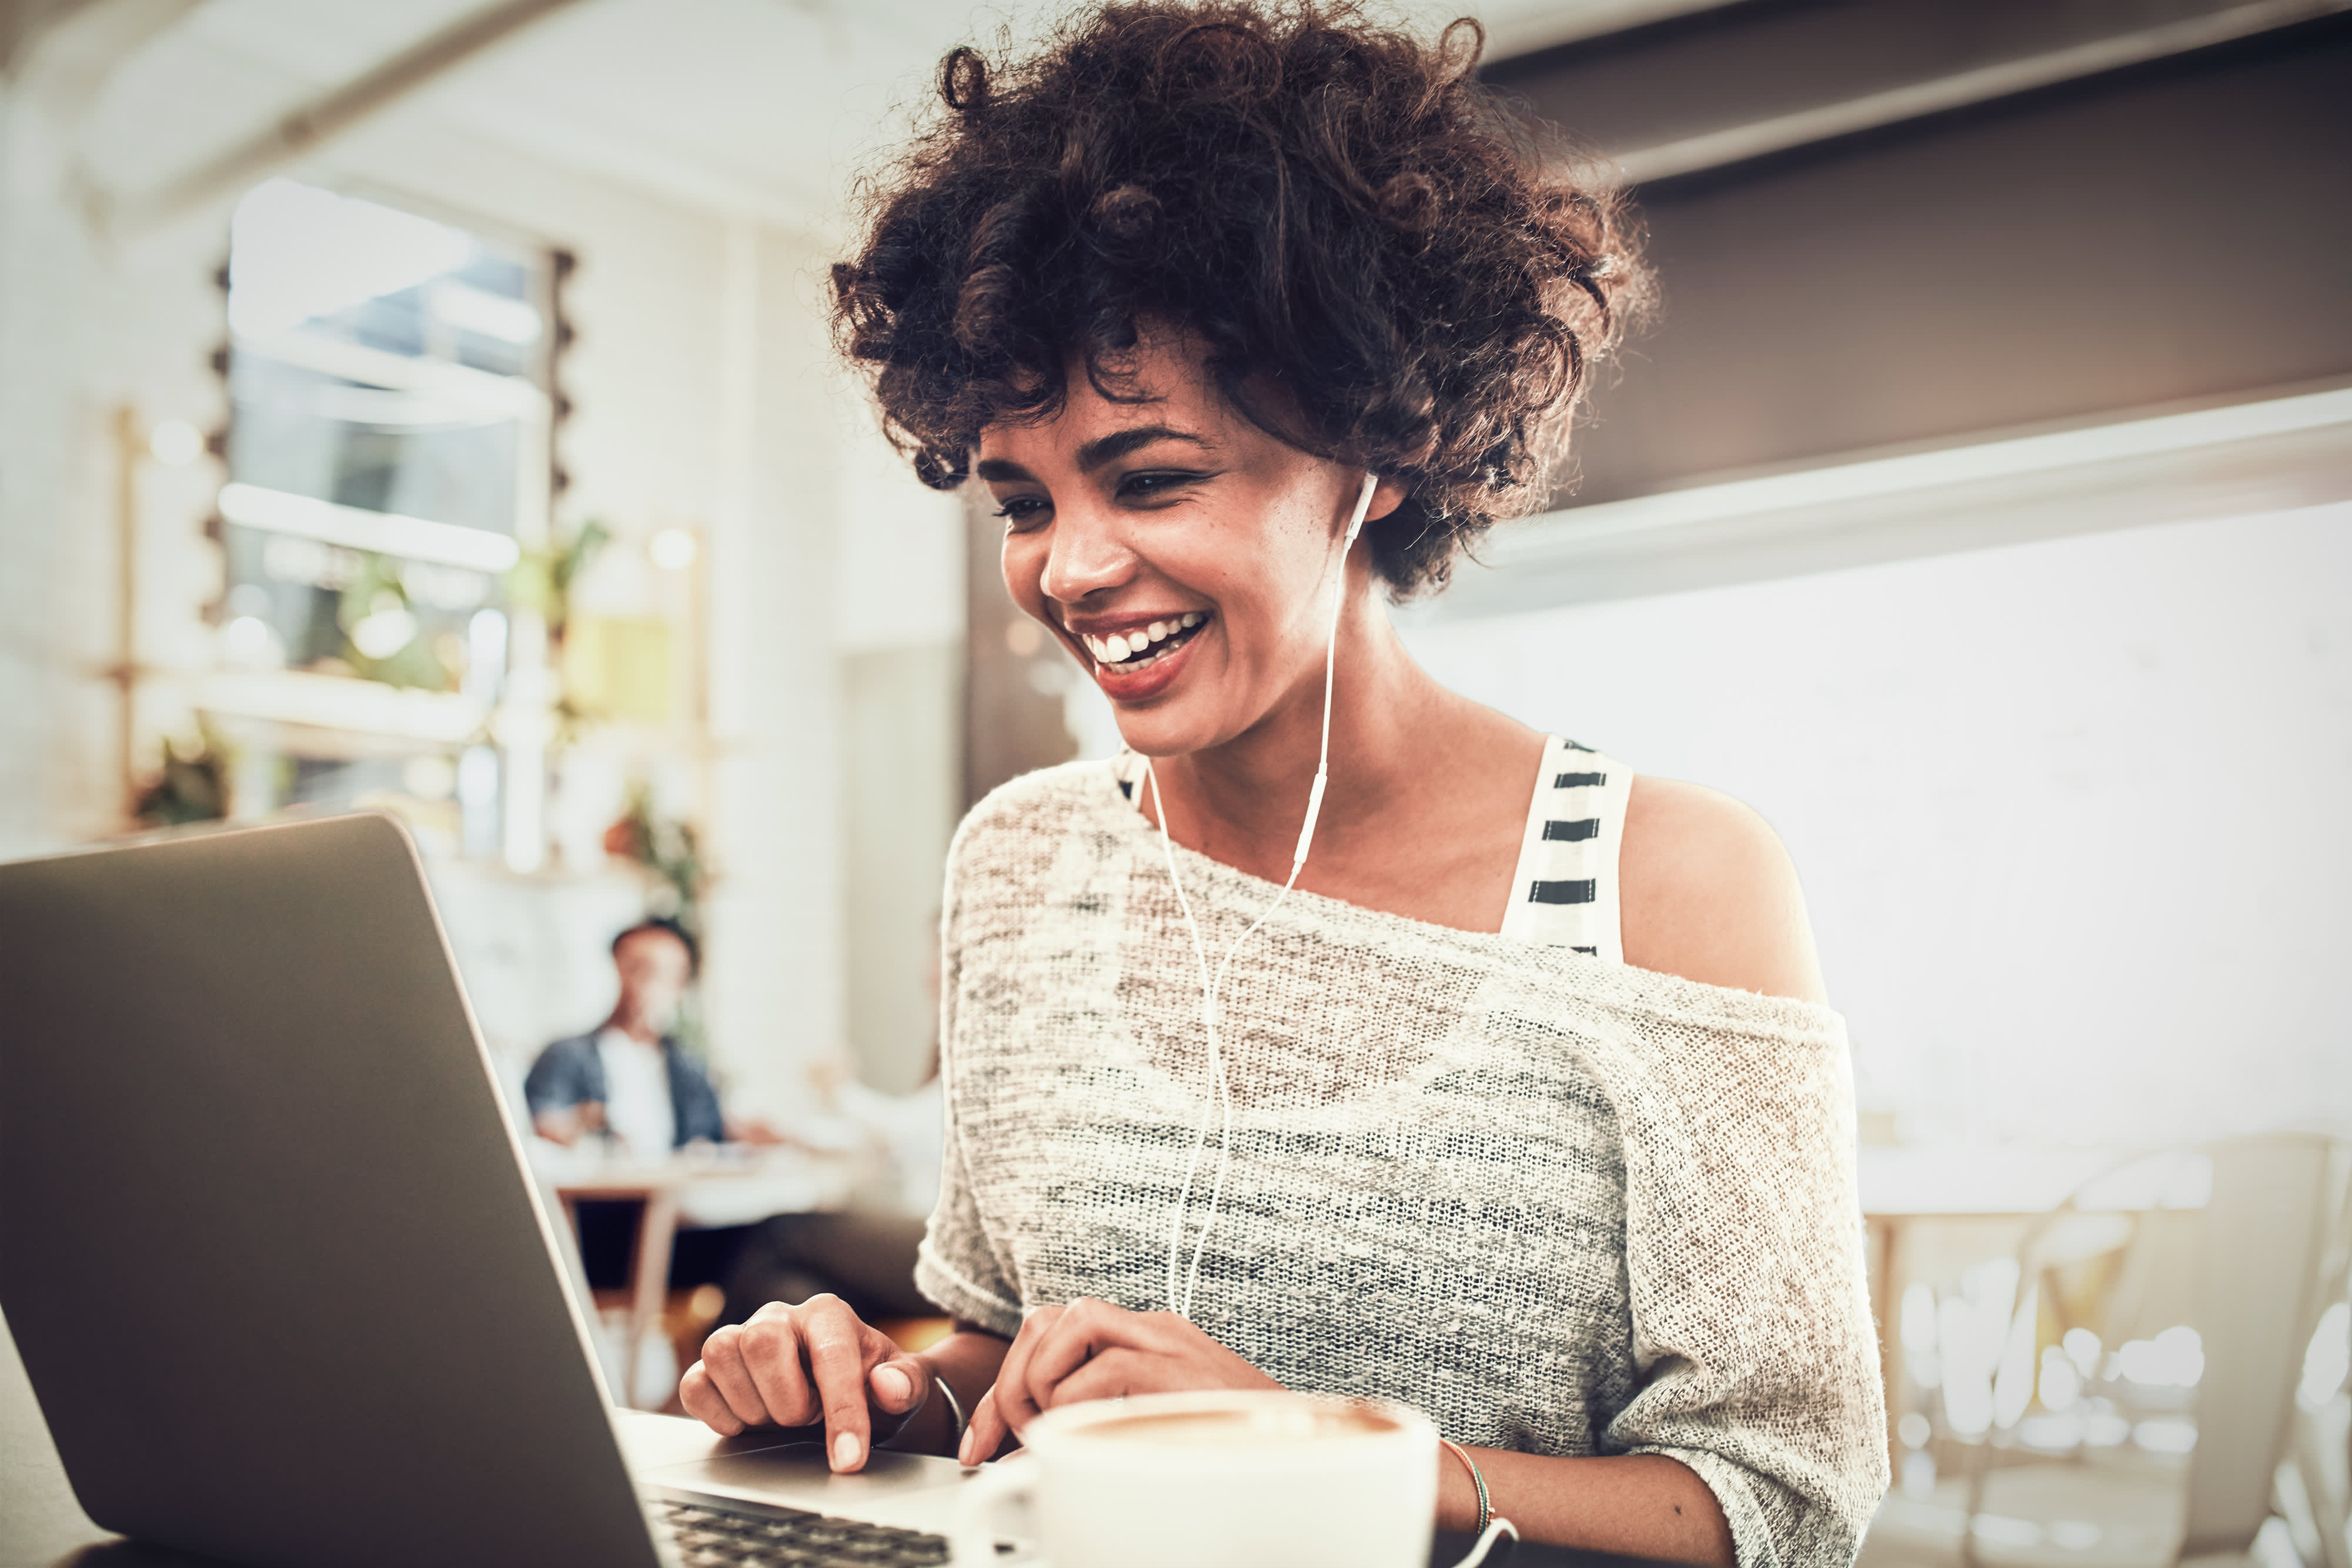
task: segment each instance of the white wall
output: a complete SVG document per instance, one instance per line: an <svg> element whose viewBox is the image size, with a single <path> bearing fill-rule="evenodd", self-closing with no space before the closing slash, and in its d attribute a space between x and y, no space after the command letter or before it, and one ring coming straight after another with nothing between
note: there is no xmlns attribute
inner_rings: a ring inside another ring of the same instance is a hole
<svg viewBox="0 0 2352 1568"><path fill-rule="evenodd" d="M1802 873L1833 1000L1851 1021L1864 1103L1896 1111L1907 1135L2118 1142L2287 1124L2352 1125L2352 505L2162 526L1701 591L1412 628L1407 638L1439 679L1528 721L1612 752L1640 771L1699 780L1748 800L1778 827Z"/></svg>
<svg viewBox="0 0 2352 1568"><path fill-rule="evenodd" d="M929 1073L938 1019L934 959L945 854L961 807L964 609L962 498L926 489L883 438L865 387L844 371L833 382L844 479L835 514L839 643L844 652L843 778L845 863L843 909L848 961L846 1043L865 1080L889 1092L911 1089Z"/></svg>
<svg viewBox="0 0 2352 1568"><path fill-rule="evenodd" d="M226 252L213 235L181 231L129 249L101 245L63 199L63 166L56 131L28 95L0 85L0 857L48 850L119 827L122 794L118 695L107 675L123 646L118 603L120 490L126 459L115 434L118 411L131 410L141 428L173 414L207 428L218 419L223 401L207 359L225 334L223 303L210 278ZM218 556L198 532L213 497L203 465L167 470L134 452L129 456L142 582L135 648L140 662L167 670L206 656L207 632L194 612L219 591ZM149 687L133 741L141 758L186 716L166 682Z"/></svg>

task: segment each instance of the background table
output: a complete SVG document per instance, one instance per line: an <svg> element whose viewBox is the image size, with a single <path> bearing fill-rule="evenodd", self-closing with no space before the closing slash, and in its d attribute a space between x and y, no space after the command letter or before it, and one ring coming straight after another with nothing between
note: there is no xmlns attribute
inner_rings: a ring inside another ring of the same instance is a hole
<svg viewBox="0 0 2352 1568"><path fill-rule="evenodd" d="M644 1341L662 1322L676 1235L679 1227L720 1227L752 1223L773 1215L837 1209L848 1200L858 1174L854 1162L782 1146L732 1154L695 1149L658 1162L630 1161L539 1142L530 1150L534 1170L553 1193L578 1236L576 1204L586 1201L630 1201L641 1205L627 1284L625 1330L616 1386L625 1401L635 1396Z"/></svg>

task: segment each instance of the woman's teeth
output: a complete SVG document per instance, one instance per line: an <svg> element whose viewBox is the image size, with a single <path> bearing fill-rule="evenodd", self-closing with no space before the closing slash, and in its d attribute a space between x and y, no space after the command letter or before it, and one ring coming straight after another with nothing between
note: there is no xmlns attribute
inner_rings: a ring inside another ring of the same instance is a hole
<svg viewBox="0 0 2352 1568"><path fill-rule="evenodd" d="M1122 634L1115 633L1106 637L1081 636L1080 641L1099 664L1113 664L1133 661L1178 634L1196 628L1207 619L1202 612L1187 612L1180 616L1155 622Z"/></svg>

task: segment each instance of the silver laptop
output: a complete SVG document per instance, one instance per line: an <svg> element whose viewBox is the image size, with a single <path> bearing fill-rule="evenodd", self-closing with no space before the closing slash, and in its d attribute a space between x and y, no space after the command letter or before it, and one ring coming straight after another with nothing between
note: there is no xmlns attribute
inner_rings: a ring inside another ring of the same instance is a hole
<svg viewBox="0 0 2352 1568"><path fill-rule="evenodd" d="M558 1236L529 1176L407 835L392 819L364 814L0 865L0 1302L81 1506L107 1529L240 1562L356 1568L546 1563L615 1568L718 1560L719 1541L747 1536L861 1563L938 1561L961 1474L952 1461L877 1454L868 1476L829 1477L819 1448L772 1433L720 1442L685 1424L612 1410L560 1259Z"/></svg>

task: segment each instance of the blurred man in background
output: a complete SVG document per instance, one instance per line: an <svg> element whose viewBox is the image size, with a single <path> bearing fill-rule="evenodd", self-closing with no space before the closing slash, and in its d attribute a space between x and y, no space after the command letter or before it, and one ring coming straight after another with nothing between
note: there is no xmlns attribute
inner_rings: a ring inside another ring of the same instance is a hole
<svg viewBox="0 0 2352 1568"><path fill-rule="evenodd" d="M652 916L617 934L611 949L620 986L612 1013L596 1030L551 1043L537 1058L523 1086L535 1132L566 1147L587 1136L601 1136L635 1158L655 1162L694 1141L726 1142L730 1135L715 1089L703 1065L682 1050L671 1034L686 988L698 970L698 948L692 936L675 920Z"/></svg>
<svg viewBox="0 0 2352 1568"><path fill-rule="evenodd" d="M779 1138L763 1122L727 1120L708 1071L672 1034L686 989L698 971L698 947L691 933L673 919L650 916L617 934L611 946L619 994L608 1019L593 1031L553 1042L540 1053L524 1082L525 1098L538 1135L566 1147L600 1137L613 1152L634 1161L658 1163L692 1143L777 1143ZM628 1201L587 1201L575 1206L583 1265L593 1286L614 1289L627 1281L637 1206ZM670 1285L681 1289L724 1280L749 1228L680 1228L673 1247Z"/></svg>
<svg viewBox="0 0 2352 1568"><path fill-rule="evenodd" d="M819 1154L856 1161L865 1171L846 1211L782 1215L751 1226L681 1227L675 1239L668 1284L673 1290L723 1283L727 1301L720 1322L739 1322L770 1300L798 1301L830 1290L876 1317L929 1316L934 1310L912 1286L913 1258L938 1189L942 1112L934 1065L924 1084L907 1096L884 1095L859 1082L846 1061L825 1061L812 1071L813 1103L781 1134L762 1121L728 1119L706 1066L679 1046L672 1033L685 993L698 971L698 948L691 934L673 920L655 916L618 933L611 946L620 988L613 1010L597 1030L551 1043L537 1058L523 1085L534 1132L565 1147L599 1141L630 1162L656 1163L693 1143L793 1144ZM592 1286L610 1290L626 1283L637 1216L635 1202L586 1200L574 1205L583 1262Z"/></svg>

